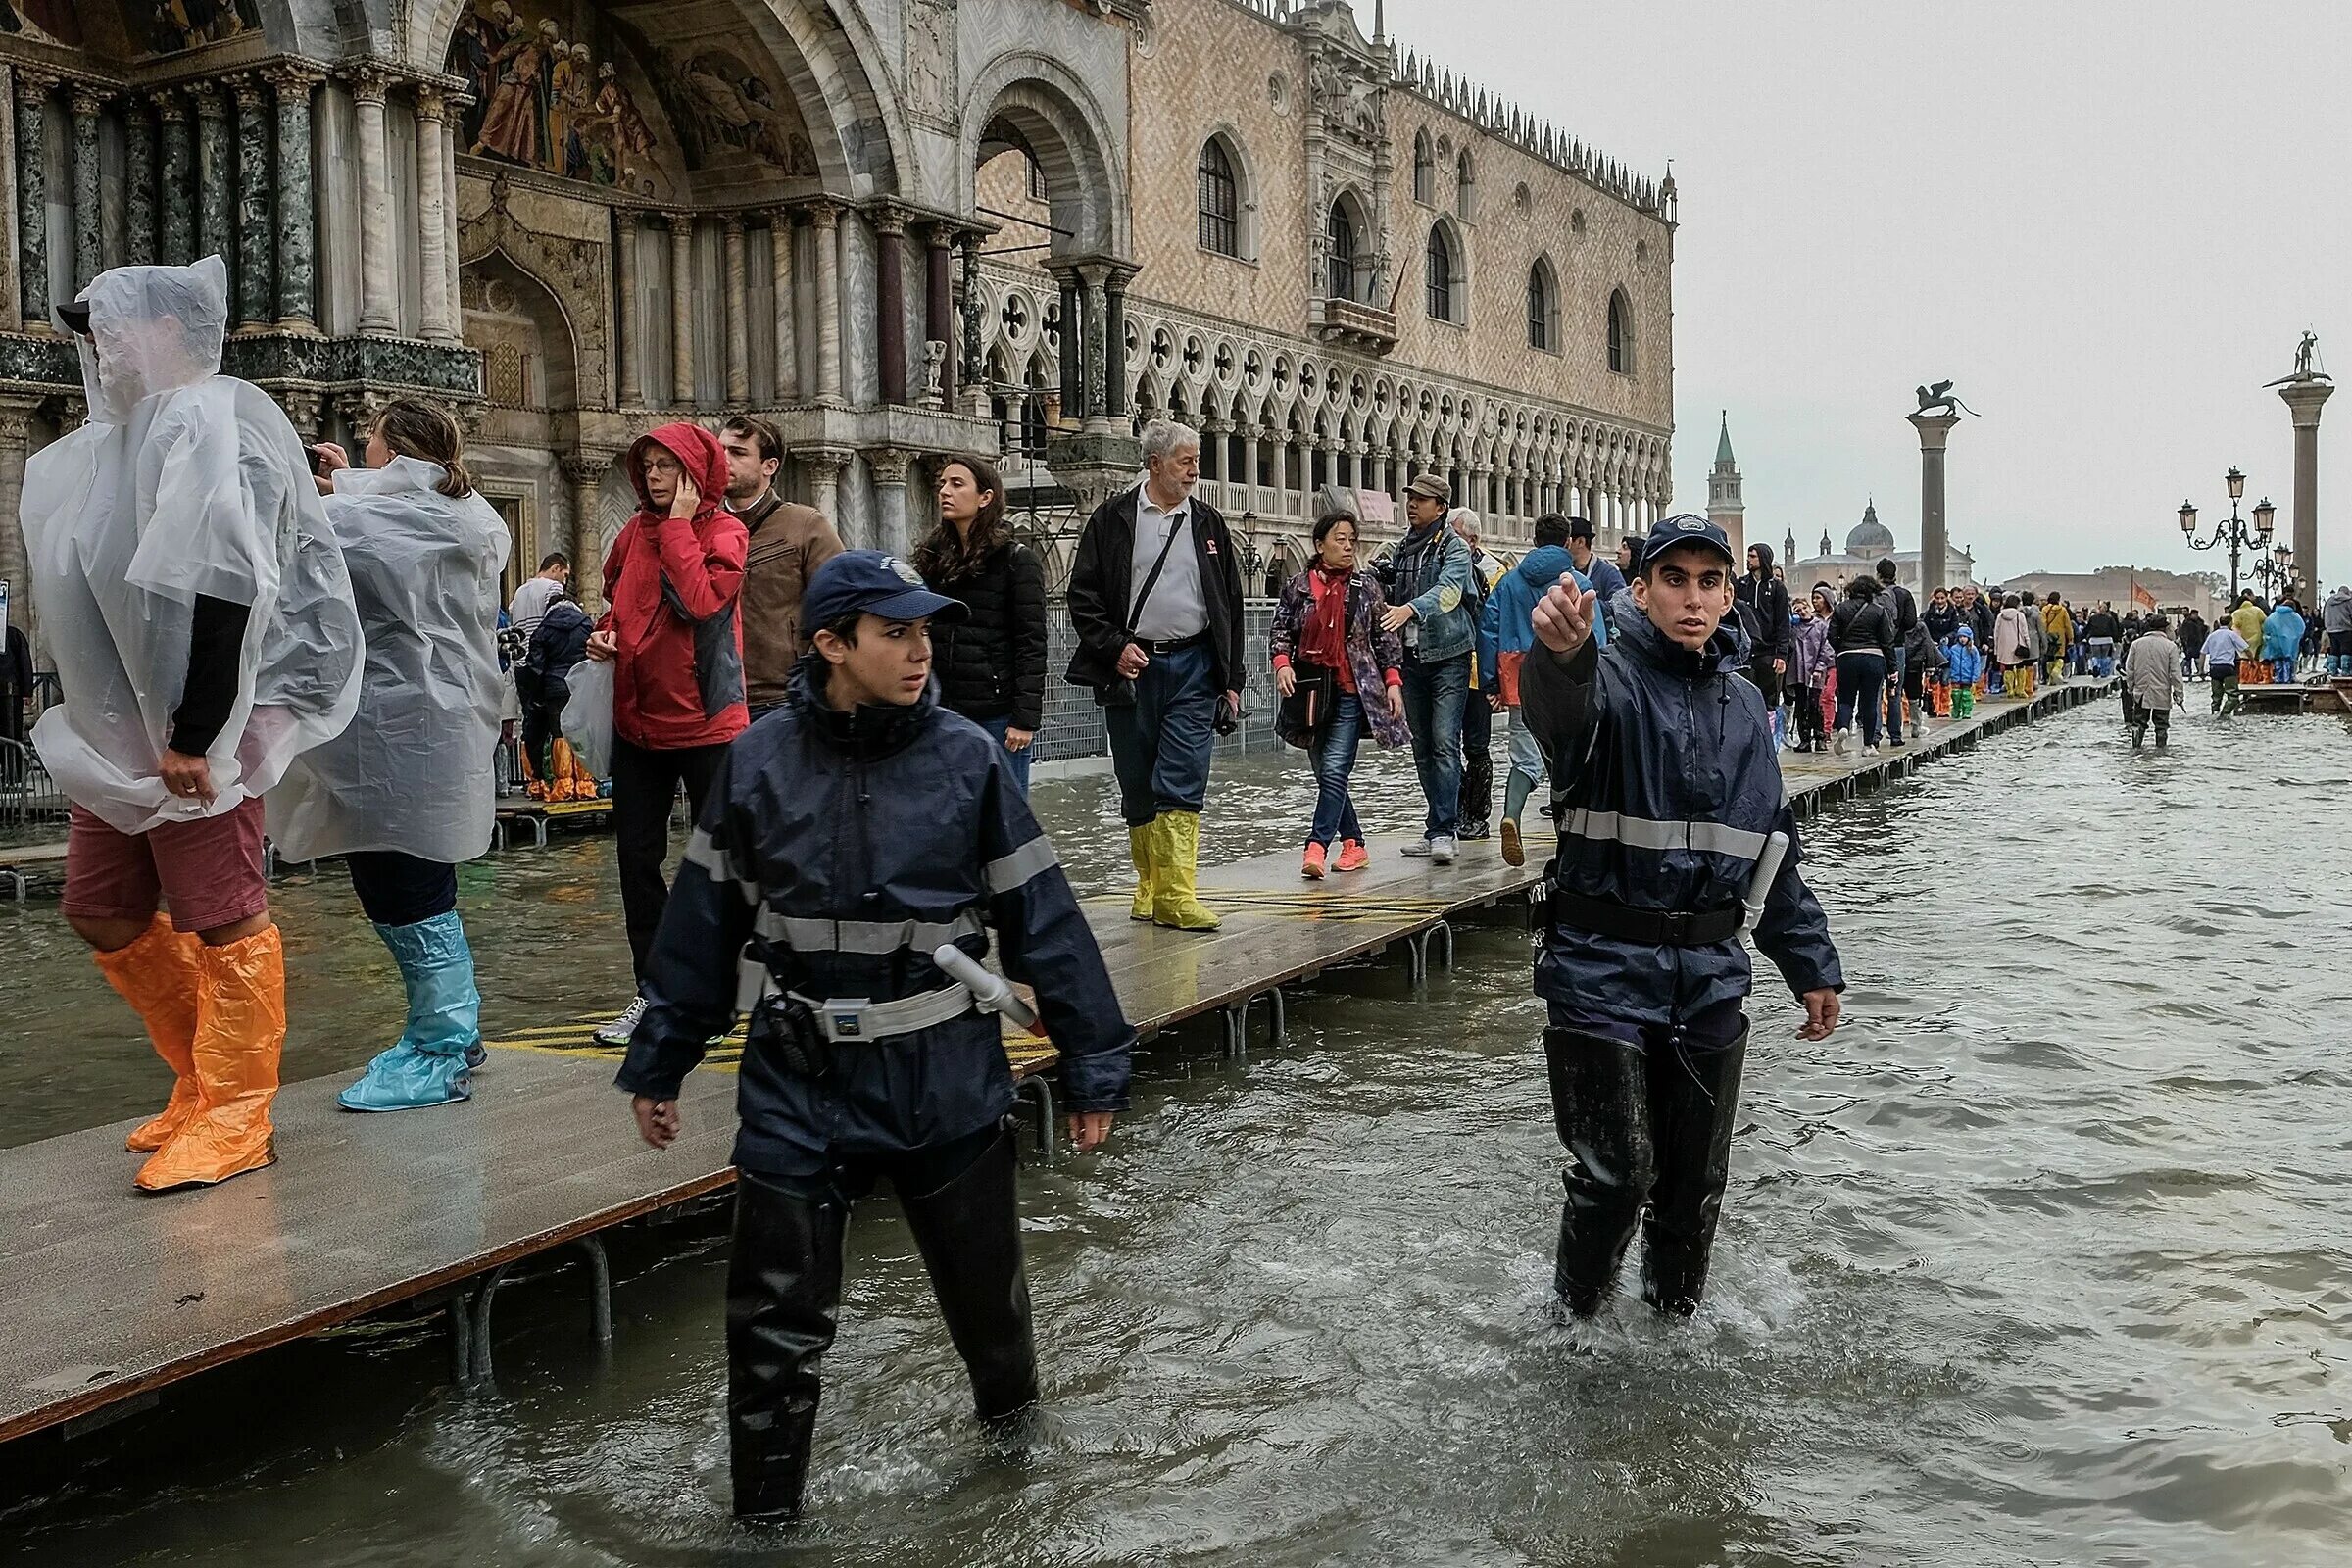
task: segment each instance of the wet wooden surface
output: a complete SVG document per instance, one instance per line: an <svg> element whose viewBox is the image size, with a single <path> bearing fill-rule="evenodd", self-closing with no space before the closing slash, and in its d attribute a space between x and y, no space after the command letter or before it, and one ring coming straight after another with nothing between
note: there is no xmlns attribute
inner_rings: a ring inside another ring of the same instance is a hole
<svg viewBox="0 0 2352 1568"><path fill-rule="evenodd" d="M332 1101L349 1074L290 1085L277 1100L279 1164L213 1190L143 1198L129 1186L141 1159L121 1147L131 1120L0 1152L0 1441L55 1424L206 1368L364 1314L729 1184L738 1029L686 1083L684 1136L665 1152L644 1147L611 1079L620 1053L589 1039L596 1017L504 1031L466 1107L368 1117L339 1111ZM1540 878L1550 841L1531 809L1528 865L1505 866L1496 840L1465 844L1451 867L1401 856L1399 838L1375 839L1366 870L1306 881L1291 850L1202 870L1200 896L1225 918L1217 934L1180 934L1131 920L1124 898L1086 906L1128 1017L1147 1036L1379 951L1467 910L1521 896ZM1987 731L2102 695L2107 683L2082 681L2021 701L1988 702L1968 721L1933 721L1926 741L1876 756L1784 755L1790 796L1805 808L1910 769ZM1051 1045L1008 1033L1007 1051L1020 1077L1053 1065Z"/></svg>

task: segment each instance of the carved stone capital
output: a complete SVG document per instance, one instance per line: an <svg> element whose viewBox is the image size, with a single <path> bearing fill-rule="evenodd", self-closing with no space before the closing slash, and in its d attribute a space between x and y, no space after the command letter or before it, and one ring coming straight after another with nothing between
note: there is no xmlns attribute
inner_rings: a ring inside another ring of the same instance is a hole
<svg viewBox="0 0 2352 1568"><path fill-rule="evenodd" d="M325 72L305 62L285 60L272 63L262 71L261 75L282 98L291 93L306 93L325 79Z"/></svg>
<svg viewBox="0 0 2352 1568"><path fill-rule="evenodd" d="M349 84L356 100L364 104L371 103L380 107L386 100L392 80L391 74L381 66L373 64L362 64L351 68L345 74L345 79Z"/></svg>
<svg viewBox="0 0 2352 1568"><path fill-rule="evenodd" d="M416 90L416 116L419 122L438 125L446 123L450 110L450 93L440 85L419 82Z"/></svg>
<svg viewBox="0 0 2352 1568"><path fill-rule="evenodd" d="M584 449L559 457L559 466L566 480L575 487L601 485L615 460L615 454L592 449Z"/></svg>
<svg viewBox="0 0 2352 1568"><path fill-rule="evenodd" d="M808 214L813 226L823 232L830 233L836 229L844 208L843 203L830 198L818 198L801 205L801 210Z"/></svg>
<svg viewBox="0 0 2352 1568"><path fill-rule="evenodd" d="M92 84L78 81L72 84L70 96L71 111L75 118L95 118L115 96L113 92Z"/></svg>
<svg viewBox="0 0 2352 1568"><path fill-rule="evenodd" d="M681 210L662 211L659 217L673 235L691 236L694 228L696 214Z"/></svg>
<svg viewBox="0 0 2352 1568"><path fill-rule="evenodd" d="M854 455L849 449L829 446L811 446L792 449L792 456L809 468L814 476L820 479L837 479Z"/></svg>
<svg viewBox="0 0 2352 1568"><path fill-rule="evenodd" d="M722 215L721 221L723 233L730 238L738 237L743 233L745 225L744 220L745 215L736 211Z"/></svg>
<svg viewBox="0 0 2352 1568"><path fill-rule="evenodd" d="M915 454L906 449L884 447L866 451L866 461L878 485L903 485L906 481Z"/></svg>
<svg viewBox="0 0 2352 1568"><path fill-rule="evenodd" d="M263 104L265 96L265 83L260 77L253 75L239 75L229 82L229 91L241 112L249 114L256 110Z"/></svg>
<svg viewBox="0 0 2352 1568"><path fill-rule="evenodd" d="M188 89L198 117L203 120L217 120L223 117L225 110L225 100L219 83L208 81L199 83Z"/></svg>
<svg viewBox="0 0 2352 1568"><path fill-rule="evenodd" d="M877 233L885 237L902 237L906 231L911 216L906 209L893 204L881 204L869 210L869 215Z"/></svg>
<svg viewBox="0 0 2352 1568"><path fill-rule="evenodd" d="M60 85L62 78L55 74L25 68L20 65L15 68L15 90L20 101L28 104L40 104Z"/></svg>
<svg viewBox="0 0 2352 1568"><path fill-rule="evenodd" d="M0 409L0 451L20 461L29 441L31 429L31 411L27 409Z"/></svg>

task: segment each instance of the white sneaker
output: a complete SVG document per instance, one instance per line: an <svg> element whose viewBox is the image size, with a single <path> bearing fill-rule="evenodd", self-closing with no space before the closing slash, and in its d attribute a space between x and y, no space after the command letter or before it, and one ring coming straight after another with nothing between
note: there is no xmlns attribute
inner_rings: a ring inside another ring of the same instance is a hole
<svg viewBox="0 0 2352 1568"><path fill-rule="evenodd" d="M1430 858L1433 852L1432 842L1427 839L1410 842L1400 848L1400 854L1410 858Z"/></svg>
<svg viewBox="0 0 2352 1568"><path fill-rule="evenodd" d="M1429 841L1428 853L1434 864L1451 864L1455 859L1456 842L1453 836L1441 835Z"/></svg>
<svg viewBox="0 0 2352 1568"><path fill-rule="evenodd" d="M1866 745L1863 749L1863 755L1867 757L1874 757L1880 755L1881 749L1878 745Z"/></svg>
<svg viewBox="0 0 2352 1568"><path fill-rule="evenodd" d="M596 1030L593 1037L597 1044L610 1047L625 1047L629 1044L635 1028L645 1015L648 1004L640 997L632 1000L621 1014Z"/></svg>
<svg viewBox="0 0 2352 1568"><path fill-rule="evenodd" d="M1840 728L1836 731L1833 746L1834 753L1841 756L1847 752L1849 731L1845 728Z"/></svg>

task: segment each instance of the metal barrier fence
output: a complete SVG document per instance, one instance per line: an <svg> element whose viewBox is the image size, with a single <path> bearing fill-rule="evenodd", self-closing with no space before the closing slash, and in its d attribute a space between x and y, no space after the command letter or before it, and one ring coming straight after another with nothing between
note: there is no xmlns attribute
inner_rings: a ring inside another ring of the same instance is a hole
<svg viewBox="0 0 2352 1568"><path fill-rule="evenodd" d="M0 830L23 827L35 822L66 819L69 804L29 745L0 738Z"/></svg>

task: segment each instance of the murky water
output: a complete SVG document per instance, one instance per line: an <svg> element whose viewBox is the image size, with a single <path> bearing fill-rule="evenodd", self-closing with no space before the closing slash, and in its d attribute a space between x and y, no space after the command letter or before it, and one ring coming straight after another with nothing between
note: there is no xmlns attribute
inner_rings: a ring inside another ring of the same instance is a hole
<svg viewBox="0 0 2352 1568"><path fill-rule="evenodd" d="M30 1459L0 1491L0 1554L51 1564L2314 1564L2342 1562L2352 1536L2352 1374L2343 1199L2352 1174L2345 975L2329 958L2352 920L2340 803L2352 782L2352 735L2332 720L2186 721L2170 756L2130 758L2107 706L2009 733L1817 825L1814 871L1847 958L1849 1025L1823 1045L1796 1042L1784 996L1763 999L1709 1307L1690 1325L1663 1325L1628 1297L1592 1326L1558 1327L1546 1307L1558 1180L1522 937L1502 926L1463 934L1457 968L1414 994L1397 963L1332 972L1292 1005L1290 1048L1231 1070L1199 1035L1155 1048L1110 1152L1023 1178L1051 1420L1024 1457L994 1454L965 1427L966 1396L893 1203L861 1207L810 1498L816 1517L780 1547L737 1538L724 1521L720 1238L707 1215L632 1227L616 1241L618 1342L599 1367L571 1276L557 1272L501 1295L500 1398L455 1397L431 1324L334 1335L185 1386L154 1413ZM0 1078L16 1142L145 1109L156 1073L49 906L0 910ZM550 1009L621 972L604 839L468 873L467 904L494 1010ZM281 896L299 949L290 1075L356 1067L396 1022L391 976L337 877ZM1289 843L1305 795L1300 774L1260 763L1227 776L1211 827L1225 854ZM1083 781L1045 792L1065 852L1096 888L1113 875L1106 785ZM1369 793L1376 827L1408 821L1408 770L1384 758Z"/></svg>

